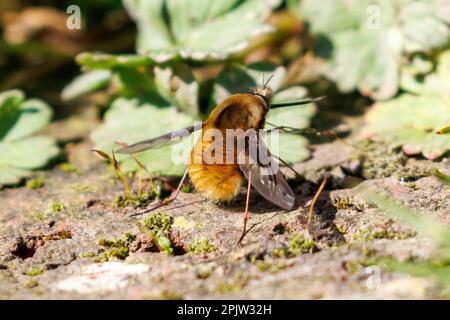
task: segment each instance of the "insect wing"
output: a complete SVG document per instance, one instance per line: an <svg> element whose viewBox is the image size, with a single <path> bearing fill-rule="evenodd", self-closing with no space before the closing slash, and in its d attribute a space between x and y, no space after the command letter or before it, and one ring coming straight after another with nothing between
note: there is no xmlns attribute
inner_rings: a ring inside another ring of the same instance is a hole
<svg viewBox="0 0 450 320"><path fill-rule="evenodd" d="M247 153L245 162L241 156L240 158L240 168L244 175L251 183L259 194L269 201L286 210L291 210L295 205L295 195L283 175L279 169L278 164L275 165L275 159L271 155L264 143L257 133L249 137L249 148L256 143L257 153L257 159L255 159L255 155L251 152L243 151Z"/></svg>
<svg viewBox="0 0 450 320"><path fill-rule="evenodd" d="M149 150L152 149L156 149L171 145L178 143L195 131L201 129L204 123L203 122L202 126L196 125L188 127L175 131L153 138L146 140L141 141L126 147L124 147L116 151L116 153L125 154L131 154Z"/></svg>

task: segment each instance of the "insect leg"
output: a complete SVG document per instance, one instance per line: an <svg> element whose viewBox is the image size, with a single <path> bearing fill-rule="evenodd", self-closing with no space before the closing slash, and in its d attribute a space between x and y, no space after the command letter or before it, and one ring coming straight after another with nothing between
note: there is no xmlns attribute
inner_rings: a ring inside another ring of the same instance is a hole
<svg viewBox="0 0 450 320"><path fill-rule="evenodd" d="M248 210L249 208L250 193L251 185L251 171L249 172L248 183L246 199L246 203L244 215L244 219L243 230L241 236L238 241L238 244L242 244L241 243L247 233L247 222L249 219L250 218Z"/></svg>
<svg viewBox="0 0 450 320"><path fill-rule="evenodd" d="M140 212L135 213L133 214L129 216L132 217L144 214L150 212L167 205L175 201L186 178L188 173L188 170L186 169L174 194L168 198L163 200L163 201L156 205L151 208L148 209L141 212Z"/></svg>
<svg viewBox="0 0 450 320"><path fill-rule="evenodd" d="M322 131L312 128L296 128L288 126L278 126L268 122L265 122L275 128L267 129L266 132L269 133L275 130L280 130L286 133L296 134L301 135L314 135L319 137L323 136L328 137L333 137L340 142L346 145L351 146L351 145L341 139L335 131L329 130Z"/></svg>
<svg viewBox="0 0 450 320"><path fill-rule="evenodd" d="M314 207L320 194L324 188L327 182L328 178L329 177L325 177L316 193L313 198L309 208L307 224L306 229L307 233L310 234L312 221L313 211L314 213Z"/></svg>

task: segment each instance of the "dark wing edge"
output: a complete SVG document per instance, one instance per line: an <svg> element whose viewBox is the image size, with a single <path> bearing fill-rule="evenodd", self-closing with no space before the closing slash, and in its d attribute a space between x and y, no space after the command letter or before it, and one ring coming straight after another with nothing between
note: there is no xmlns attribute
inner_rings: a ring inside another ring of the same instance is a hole
<svg viewBox="0 0 450 320"><path fill-rule="evenodd" d="M258 138L258 152L259 160L252 164L247 163L245 164L240 164L240 168L245 177L249 180L259 194L269 201L283 209L290 210L294 208L295 204L295 195L278 166L275 172L271 172L272 170L267 164L276 161L270 154L262 140ZM259 161L262 161L265 165L261 165Z"/></svg>
<svg viewBox="0 0 450 320"><path fill-rule="evenodd" d="M156 149L175 144L179 142L184 138L188 136L194 132L201 129L205 123L203 122L201 126L199 125L195 125L180 129L157 137L141 141L125 147L118 149L115 153L124 154L132 154L141 152L153 149Z"/></svg>

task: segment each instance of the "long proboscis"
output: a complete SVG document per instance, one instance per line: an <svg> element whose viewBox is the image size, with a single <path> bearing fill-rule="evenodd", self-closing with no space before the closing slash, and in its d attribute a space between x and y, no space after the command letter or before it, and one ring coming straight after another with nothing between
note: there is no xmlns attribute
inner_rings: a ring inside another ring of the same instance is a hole
<svg viewBox="0 0 450 320"><path fill-rule="evenodd" d="M291 102L281 103L276 103L271 105L271 108L276 108L294 106L303 105L312 103L317 102L324 99L327 96L323 96L315 98L311 99L303 100Z"/></svg>

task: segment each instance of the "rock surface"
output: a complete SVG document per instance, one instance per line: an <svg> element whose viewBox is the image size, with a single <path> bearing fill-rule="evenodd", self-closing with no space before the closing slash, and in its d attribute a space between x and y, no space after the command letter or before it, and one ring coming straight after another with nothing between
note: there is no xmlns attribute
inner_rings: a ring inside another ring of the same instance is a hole
<svg viewBox="0 0 450 320"><path fill-rule="evenodd" d="M244 239L242 247L236 244L241 232L245 199L243 194L232 205L218 206L202 201L195 193L182 193L177 203L159 210L171 217L171 227L167 234L172 247L172 254L163 253L143 225L143 217L128 216L141 209L118 208L114 199L123 193L121 184L115 181L105 165L98 162L76 163L82 173L66 172L56 168L44 174L45 185L33 191L24 187L0 191L0 299L58 298L183 299L233 298L246 299L343 299L389 299L404 298L425 299L445 297L436 281L430 278L413 277L405 273L391 272L371 263L381 257L390 257L400 261L420 261L432 258L436 251L435 244L366 203L350 188L327 190L322 193L316 206L312 240L305 236L308 206L317 187L309 181L298 182L295 188L298 206L291 212L280 211L253 192L251 196L251 230ZM450 188L434 177L426 176L409 183L393 175L373 179L366 182L380 189L387 190L399 201L448 225L450 221ZM332 144L318 147L311 160L296 167L299 171L322 174L324 168L337 174L331 177L340 183L346 180L345 162L351 170L359 169L351 152L337 157L327 157L322 164L317 162L317 155L343 151L341 147Z"/></svg>

